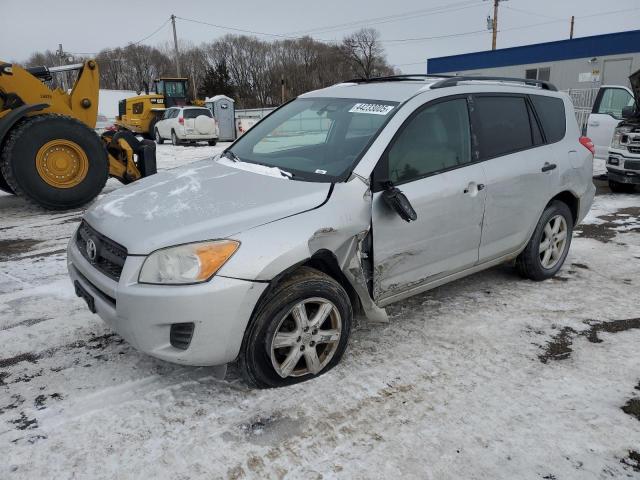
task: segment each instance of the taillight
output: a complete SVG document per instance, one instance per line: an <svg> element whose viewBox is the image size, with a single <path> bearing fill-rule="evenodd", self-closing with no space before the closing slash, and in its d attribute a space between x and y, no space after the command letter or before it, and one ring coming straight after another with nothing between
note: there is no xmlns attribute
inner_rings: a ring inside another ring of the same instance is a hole
<svg viewBox="0 0 640 480"><path fill-rule="evenodd" d="M178 119L179 124L184 125L184 119L181 115Z"/></svg>
<svg viewBox="0 0 640 480"><path fill-rule="evenodd" d="M582 145L589 150L592 154L593 155L595 155L595 148L594 144L590 138L585 136L581 136L579 140Z"/></svg>

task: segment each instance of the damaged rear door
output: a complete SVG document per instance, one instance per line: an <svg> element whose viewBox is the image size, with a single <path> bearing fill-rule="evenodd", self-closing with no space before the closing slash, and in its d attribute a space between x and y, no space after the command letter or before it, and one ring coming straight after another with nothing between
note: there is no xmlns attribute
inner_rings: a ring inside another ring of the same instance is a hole
<svg viewBox="0 0 640 480"><path fill-rule="evenodd" d="M454 96L431 102L417 109L401 127L377 166L374 175L375 192L372 207L374 298L378 301L399 295L430 280L470 267L477 263L480 243L485 199L485 178L482 166L473 162L470 123L466 97ZM406 222L385 202L383 185L389 186L390 182L404 193L418 215L415 221Z"/></svg>

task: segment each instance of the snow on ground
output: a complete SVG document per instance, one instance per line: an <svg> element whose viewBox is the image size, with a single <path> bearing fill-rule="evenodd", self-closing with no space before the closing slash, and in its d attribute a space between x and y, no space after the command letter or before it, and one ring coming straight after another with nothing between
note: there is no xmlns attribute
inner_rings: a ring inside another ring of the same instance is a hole
<svg viewBox="0 0 640 480"><path fill-rule="evenodd" d="M175 366L138 353L110 331L74 295L66 274L64 248L82 212L51 213L27 207L18 199L0 194L0 442L2 479L64 478L296 478L545 479L640 478L640 316L638 307L640 280L640 195L612 195L601 182L593 211L575 236L567 262L555 279L540 283L520 279L509 266L495 268L390 306L390 324L360 323L341 364L319 379L284 389L265 391L248 390L233 367L224 381L215 378L213 369ZM225 147L176 147L158 146L159 168L170 168L210 156ZM110 180L107 191L121 186Z"/></svg>

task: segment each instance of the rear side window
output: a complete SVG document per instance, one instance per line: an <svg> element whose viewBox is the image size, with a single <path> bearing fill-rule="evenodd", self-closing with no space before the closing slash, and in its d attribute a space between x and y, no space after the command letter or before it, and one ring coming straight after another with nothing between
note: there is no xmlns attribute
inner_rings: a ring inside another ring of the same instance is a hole
<svg viewBox="0 0 640 480"><path fill-rule="evenodd" d="M562 99L553 97L549 97L537 95L531 95L531 99L537 114L542 124L542 128L546 137L547 143L554 143L563 139L566 131L566 123L564 103Z"/></svg>
<svg viewBox="0 0 640 480"><path fill-rule="evenodd" d="M192 119L202 115L212 118L213 117L211 111L203 108L204 109L185 109L183 112L183 117L186 119Z"/></svg>
<svg viewBox="0 0 640 480"><path fill-rule="evenodd" d="M533 147L533 141L527 105L524 97L512 96L480 96L475 98L475 109L478 126L479 145L482 158L491 158Z"/></svg>

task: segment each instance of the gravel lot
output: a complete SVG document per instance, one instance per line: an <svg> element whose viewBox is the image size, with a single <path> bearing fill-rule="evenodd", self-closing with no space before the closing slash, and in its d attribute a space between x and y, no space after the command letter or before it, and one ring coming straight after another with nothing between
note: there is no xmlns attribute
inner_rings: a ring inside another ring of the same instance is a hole
<svg viewBox="0 0 640 480"><path fill-rule="evenodd" d="M539 479L640 478L640 195L612 195L601 181L599 189L592 213L577 231L566 264L556 278L539 284L519 278L508 265L496 268L390 306L390 325L361 323L355 331L342 364L320 379L285 389L266 391L249 391L231 367L225 380L215 379L212 369L180 367L155 360L135 351L105 327L74 294L66 274L65 247L83 212L52 213L25 206L22 200L0 194L0 479L70 478L310 478ZM159 168L171 168L210 156L225 146L180 147L158 146ZM121 186L110 179L105 193Z"/></svg>

